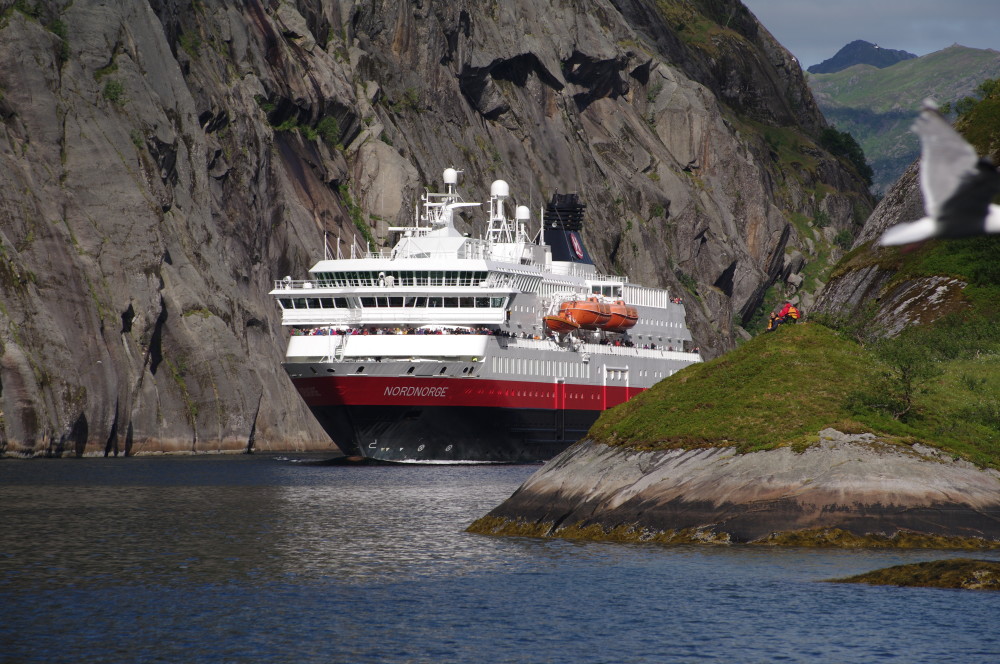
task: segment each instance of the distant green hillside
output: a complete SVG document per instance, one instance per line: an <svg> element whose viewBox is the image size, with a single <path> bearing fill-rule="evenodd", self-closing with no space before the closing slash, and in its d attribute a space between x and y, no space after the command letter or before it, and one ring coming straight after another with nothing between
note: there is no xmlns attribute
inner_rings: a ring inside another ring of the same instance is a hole
<svg viewBox="0 0 1000 664"><path fill-rule="evenodd" d="M973 94L977 86L985 80L1000 77L1000 52L956 46L880 69L862 64L836 73L808 75L809 84L824 114L839 130L848 132L860 143L874 171L873 188L883 193L919 155L919 144L916 137L909 129L923 99L931 96L940 103L953 102Z"/></svg>

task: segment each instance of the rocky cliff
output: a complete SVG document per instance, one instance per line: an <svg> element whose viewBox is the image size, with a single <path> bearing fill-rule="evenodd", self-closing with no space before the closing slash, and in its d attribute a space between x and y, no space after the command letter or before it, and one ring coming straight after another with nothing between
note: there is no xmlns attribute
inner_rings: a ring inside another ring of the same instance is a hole
<svg viewBox="0 0 1000 664"><path fill-rule="evenodd" d="M321 253L324 230L348 243L385 242L388 227L406 219L423 183L433 183L446 165L465 169L464 189L473 201L484 198L491 179L504 177L521 202L536 208L554 191L584 191L590 218L585 235L600 267L685 295L695 340L710 355L724 351L770 295L808 297L819 285L811 271L839 255L834 236L851 232L872 206L863 184L848 166L817 148L813 139L825 125L795 63L737 0L575 0L571 2L285 1L19 1L0 13L0 452L57 455L329 446L280 370L284 339L269 291L274 278L301 275Z"/></svg>

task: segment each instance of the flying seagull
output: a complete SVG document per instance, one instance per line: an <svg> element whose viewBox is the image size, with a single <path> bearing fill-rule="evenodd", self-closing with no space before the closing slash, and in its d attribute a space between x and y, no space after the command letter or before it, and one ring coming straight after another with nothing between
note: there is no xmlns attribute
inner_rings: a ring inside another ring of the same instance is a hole
<svg viewBox="0 0 1000 664"><path fill-rule="evenodd" d="M916 221L896 225L886 230L879 241L880 245L900 245L920 242L934 237L957 238L1000 232L1000 206L990 204L990 200L1000 192L1000 171L987 159L978 157L973 147L958 134L937 110L936 103L925 99L923 108L912 128L918 135L921 141L920 185L924 200L926 216Z"/></svg>

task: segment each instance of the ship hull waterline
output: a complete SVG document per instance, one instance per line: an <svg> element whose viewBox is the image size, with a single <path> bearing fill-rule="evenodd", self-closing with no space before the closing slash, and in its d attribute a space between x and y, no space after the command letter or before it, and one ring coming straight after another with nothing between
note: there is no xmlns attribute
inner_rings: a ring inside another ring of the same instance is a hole
<svg viewBox="0 0 1000 664"><path fill-rule="evenodd" d="M534 385L534 389L520 390L506 382L456 379L421 381L416 389L406 383L373 379L334 379L324 378L299 378L293 381L316 419L348 458L401 463L538 463L550 459L583 437L604 409L625 401L644 390L637 388L590 386ZM402 396L401 403L385 403L386 392ZM446 400L436 395L451 393Z"/></svg>

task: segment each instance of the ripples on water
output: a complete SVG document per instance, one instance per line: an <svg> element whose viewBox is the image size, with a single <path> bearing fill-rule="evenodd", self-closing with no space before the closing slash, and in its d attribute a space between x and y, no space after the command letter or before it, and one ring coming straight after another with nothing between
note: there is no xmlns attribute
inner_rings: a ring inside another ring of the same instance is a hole
<svg viewBox="0 0 1000 664"><path fill-rule="evenodd" d="M0 662L928 662L1000 662L1000 593L825 584L818 581L901 563L960 555L946 552L898 552L631 545L488 537L465 534L463 528L507 497L536 469L532 466L345 467L316 465L307 457L259 456L0 461Z"/></svg>

